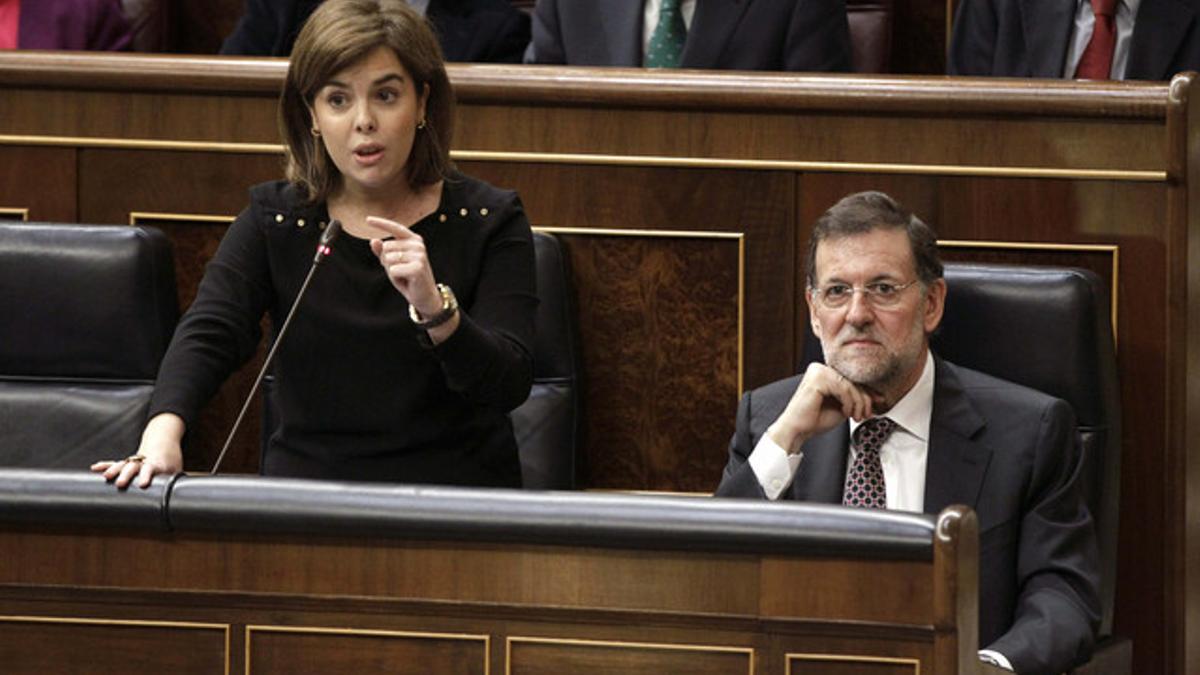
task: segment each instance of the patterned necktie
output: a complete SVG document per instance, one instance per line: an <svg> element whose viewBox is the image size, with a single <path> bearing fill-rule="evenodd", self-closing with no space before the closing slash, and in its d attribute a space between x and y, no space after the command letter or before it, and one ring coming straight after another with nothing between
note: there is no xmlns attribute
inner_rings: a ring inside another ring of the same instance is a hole
<svg viewBox="0 0 1200 675"><path fill-rule="evenodd" d="M681 10L682 0L663 0L657 24L651 36L644 59L644 66L648 68L676 68L680 66L682 52L687 35L687 30Z"/></svg>
<svg viewBox="0 0 1200 675"><path fill-rule="evenodd" d="M1095 21L1092 35L1082 55L1076 70L1075 79L1109 80L1116 40L1115 13L1117 0L1091 0Z"/></svg>
<svg viewBox="0 0 1200 675"><path fill-rule="evenodd" d="M856 429L852 443L855 451L855 457L846 478L843 500L843 505L864 508L887 509L885 481L879 452L883 444L897 426L893 420L885 417L875 417L867 420Z"/></svg>

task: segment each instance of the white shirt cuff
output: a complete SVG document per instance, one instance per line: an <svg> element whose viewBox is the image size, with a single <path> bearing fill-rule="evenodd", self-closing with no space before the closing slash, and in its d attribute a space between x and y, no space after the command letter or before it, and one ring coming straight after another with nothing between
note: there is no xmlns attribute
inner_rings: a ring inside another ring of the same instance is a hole
<svg viewBox="0 0 1200 675"><path fill-rule="evenodd" d="M992 650L984 649L977 652L983 661L997 665L1009 671L1014 671L1011 664L1003 654Z"/></svg>
<svg viewBox="0 0 1200 675"><path fill-rule="evenodd" d="M803 452L790 455L771 439L769 435L764 434L750 455L748 461L754 474L769 500L777 500L791 483L803 457Z"/></svg>

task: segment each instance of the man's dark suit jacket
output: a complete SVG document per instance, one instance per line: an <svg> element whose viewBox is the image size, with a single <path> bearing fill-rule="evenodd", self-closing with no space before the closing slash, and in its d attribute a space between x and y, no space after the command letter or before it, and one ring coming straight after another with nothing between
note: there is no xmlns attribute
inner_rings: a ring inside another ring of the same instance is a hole
<svg viewBox="0 0 1200 675"><path fill-rule="evenodd" d="M980 538L979 644L1004 654L1020 674L1059 673L1090 657L1100 619L1098 551L1093 524L1078 487L1081 460L1072 410L1064 401L935 358L935 386L928 452L924 510L933 515L952 504L970 505L978 515ZM730 456L717 496L766 498L747 460L760 438L785 408L801 379L798 375L747 393L740 402ZM796 478L780 499L840 503L848 462L849 424L843 424L806 442Z"/></svg>
<svg viewBox="0 0 1200 675"><path fill-rule="evenodd" d="M438 35L446 60L460 62L502 62L519 63L530 40L529 16L512 6L508 0L430 0L426 14ZM289 56L295 39L307 19L315 10L322 0L247 0L245 13L221 49L221 54L275 56Z"/></svg>
<svg viewBox="0 0 1200 675"><path fill-rule="evenodd" d="M682 68L782 71L849 71L851 67L851 48L844 0L698 0L682 55ZM533 63L638 67L643 63L643 0L538 0L533 16L533 42L526 60Z"/></svg>
<svg viewBox="0 0 1200 675"><path fill-rule="evenodd" d="M948 66L949 74L966 75L1061 78L1075 21L1076 0L961 0L955 19ZM1136 16L1125 76L1128 80L1166 80L1183 70L1200 70L1200 0L1142 0Z"/></svg>

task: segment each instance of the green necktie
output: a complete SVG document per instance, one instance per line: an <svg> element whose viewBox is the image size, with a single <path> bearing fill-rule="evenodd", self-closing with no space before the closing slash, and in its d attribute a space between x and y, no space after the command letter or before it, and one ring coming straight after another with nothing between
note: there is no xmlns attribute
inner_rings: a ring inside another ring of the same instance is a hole
<svg viewBox="0 0 1200 675"><path fill-rule="evenodd" d="M687 31L681 9L681 0L663 0L657 24L652 34L644 60L644 66L648 68L679 68Z"/></svg>

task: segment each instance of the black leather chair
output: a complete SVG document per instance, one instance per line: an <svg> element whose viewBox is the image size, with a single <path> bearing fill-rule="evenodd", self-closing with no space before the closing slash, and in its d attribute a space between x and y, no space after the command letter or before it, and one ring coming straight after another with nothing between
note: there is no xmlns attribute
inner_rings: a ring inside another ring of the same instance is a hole
<svg viewBox="0 0 1200 675"><path fill-rule="evenodd" d="M1092 272L1070 268L988 265L947 264L945 275L949 291L942 325L931 347L947 360L1046 392L1069 402L1075 411L1085 459L1085 495L1097 526L1101 558L1101 598L1102 604L1101 649L1092 663L1106 662L1104 669L1083 672L1128 672L1129 643L1112 637L1116 568L1121 454L1120 399L1110 305L1100 279Z"/></svg>
<svg viewBox="0 0 1200 675"><path fill-rule="evenodd" d="M574 487L577 467L580 421L580 359L569 265L558 239L548 233L534 232L539 304L535 321L536 332L534 347L534 381L529 398L511 414L520 456L524 487L531 489L568 489Z"/></svg>
<svg viewBox="0 0 1200 675"><path fill-rule="evenodd" d="M524 487L530 489L571 489L575 485L580 423L580 360L569 266L559 241L551 234L536 231L533 235L539 304L535 319L536 335L533 347L534 363L534 379L529 398L510 414L518 447ZM263 383L264 401L261 447L265 449L278 421L272 400L273 378L268 376Z"/></svg>
<svg viewBox="0 0 1200 675"><path fill-rule="evenodd" d="M853 71L859 73L890 73L893 25L893 0L847 0L846 6L852 50Z"/></svg>
<svg viewBox="0 0 1200 675"><path fill-rule="evenodd" d="M1048 393L1069 402L1075 411L1085 459L1084 494L1096 522L1101 558L1101 599L1103 611L1099 649L1092 662L1074 673L1130 673L1131 644L1112 635L1115 587L1121 455L1120 398L1110 307L1100 279L1089 271L1072 268L949 263L944 267L948 291L943 321L932 341L932 350L949 361ZM806 329L805 362L821 358L819 343Z"/></svg>
<svg viewBox="0 0 1200 675"><path fill-rule="evenodd" d="M179 317L174 270L168 239L160 231L143 227L0 223L0 428L0 466L85 468L92 461L136 451L158 367Z"/></svg>

